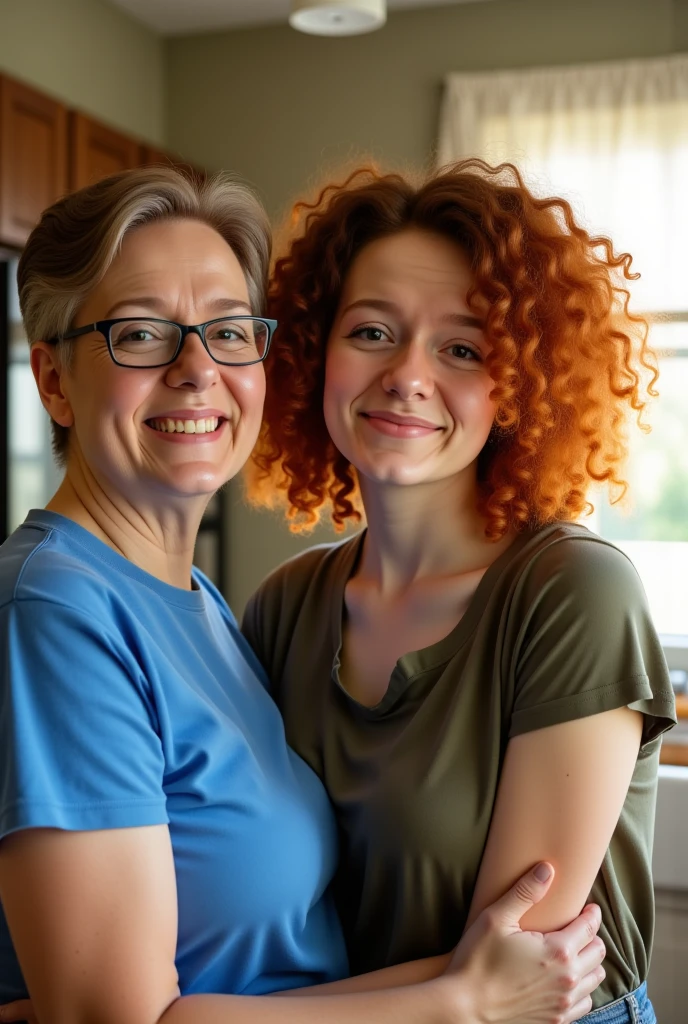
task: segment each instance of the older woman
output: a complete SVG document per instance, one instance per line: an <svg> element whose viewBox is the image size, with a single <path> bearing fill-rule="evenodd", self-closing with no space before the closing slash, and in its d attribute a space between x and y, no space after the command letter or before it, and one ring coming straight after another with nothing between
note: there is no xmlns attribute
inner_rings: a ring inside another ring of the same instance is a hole
<svg viewBox="0 0 688 1024"><path fill-rule="evenodd" d="M603 975L594 909L558 936L520 934L516 921L548 888L533 872L466 937L446 975L437 961L412 964L354 982L340 981L347 969L343 942L328 889L337 858L335 825L324 789L312 770L290 750L264 675L218 592L191 564L197 530L209 497L244 465L259 432L265 385L263 366L274 324L261 316L270 243L265 215L250 192L220 178L199 187L172 170L144 170L116 176L64 199L48 210L28 242L19 267L20 296L37 385L54 427L55 449L65 468L64 480L46 510L33 512L0 550L0 779L0 996L6 1000L31 994L40 1024L220 1024L339 1022L478 1022L487 986L492 1021L570 1021ZM291 997L248 998L288 989ZM292 990L327 982L307 996Z"/></svg>
<svg viewBox="0 0 688 1024"><path fill-rule="evenodd" d="M653 928L651 852L660 735L674 722L673 693L638 574L623 553L574 522L585 511L589 485L604 481L621 490L627 414L643 410L654 381L644 322L627 311L630 256L615 256L608 240L588 237L564 200L534 198L514 169L469 161L418 181L363 169L342 186L331 185L309 206L273 276L272 309L282 325L269 370L265 425L255 456L254 495L283 493L291 517L312 524L327 501L335 524L358 519L361 498L368 528L340 544L320 546L290 561L263 584L247 609L243 629L270 676L290 742L324 781L337 812L344 845L336 892L354 972L440 953L458 939L463 928L532 861L544 857L557 865L557 879L546 899L524 919L535 928L557 928L577 914L590 893L603 909L607 977L594 996L597 1022L655 1024L645 987Z"/></svg>

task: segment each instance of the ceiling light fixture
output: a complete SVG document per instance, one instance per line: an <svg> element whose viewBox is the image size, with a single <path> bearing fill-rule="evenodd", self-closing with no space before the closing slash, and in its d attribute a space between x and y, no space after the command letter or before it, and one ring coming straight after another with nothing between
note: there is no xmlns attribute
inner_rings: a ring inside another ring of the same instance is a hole
<svg viewBox="0 0 688 1024"><path fill-rule="evenodd" d="M289 22L294 29L310 34L324 36L345 36L366 33L382 27L386 20L386 0L292 0L292 9Z"/></svg>

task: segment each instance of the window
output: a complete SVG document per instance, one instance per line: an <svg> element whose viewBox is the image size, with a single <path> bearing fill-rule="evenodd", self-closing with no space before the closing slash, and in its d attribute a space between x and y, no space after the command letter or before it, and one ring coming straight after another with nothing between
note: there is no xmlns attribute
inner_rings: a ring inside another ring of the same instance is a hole
<svg viewBox="0 0 688 1024"><path fill-rule="evenodd" d="M61 475L53 460L49 420L39 398L29 361L29 346L23 331L16 287L16 260L8 264L8 367L7 456L8 532L12 531L24 520L29 509L43 507L57 488Z"/></svg>
<svg viewBox="0 0 688 1024"><path fill-rule="evenodd" d="M665 59L514 72L449 75L446 83L439 144L439 163L477 154L492 163L515 161L536 193L567 197L580 220L592 233L610 236L617 251L633 254L633 268L643 276L631 286L632 307L647 314L664 314L651 331L651 342L660 352L660 399L652 404L648 417L653 432L645 436L634 430L627 476L631 484L631 509L611 507L601 495L590 495L598 511L585 523L629 553L642 578L658 630L676 669L688 669L688 282L688 64L685 55Z"/></svg>

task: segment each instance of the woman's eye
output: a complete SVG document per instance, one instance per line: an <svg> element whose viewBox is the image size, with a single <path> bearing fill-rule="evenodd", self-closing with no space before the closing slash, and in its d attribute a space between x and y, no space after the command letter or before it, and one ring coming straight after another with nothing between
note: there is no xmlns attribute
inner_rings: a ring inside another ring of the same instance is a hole
<svg viewBox="0 0 688 1024"><path fill-rule="evenodd" d="M245 329L237 324L229 323L215 324L207 330L206 337L207 342L222 345L229 346L244 345L252 343L254 339L248 335Z"/></svg>
<svg viewBox="0 0 688 1024"><path fill-rule="evenodd" d="M365 341L378 342L384 341L388 336L385 330L379 327L371 326L363 326L352 331L350 337L358 338Z"/></svg>
<svg viewBox="0 0 688 1024"><path fill-rule="evenodd" d="M125 331L117 338L112 340L117 344L140 344L156 342L161 340L157 335L146 329L142 328L138 328Z"/></svg>
<svg viewBox="0 0 688 1024"><path fill-rule="evenodd" d="M460 344L453 344L446 351L454 357L460 360L467 360L480 361L480 356L475 350L468 346Z"/></svg>
<svg viewBox="0 0 688 1024"><path fill-rule="evenodd" d="M169 333L176 331L174 327L142 321L126 321L113 324L110 336L111 344L116 345L152 345L166 341Z"/></svg>

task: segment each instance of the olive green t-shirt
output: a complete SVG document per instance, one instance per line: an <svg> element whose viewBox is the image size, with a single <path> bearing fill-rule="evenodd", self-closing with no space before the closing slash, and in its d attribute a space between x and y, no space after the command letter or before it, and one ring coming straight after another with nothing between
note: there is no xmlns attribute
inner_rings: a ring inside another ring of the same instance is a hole
<svg viewBox="0 0 688 1024"><path fill-rule="evenodd" d="M660 735L675 722L674 701L662 650L650 618L644 591L632 563L616 548L578 525L557 524L522 535L487 569L464 616L448 636L433 645L400 657L381 703L367 708L348 695L338 680L345 584L357 567L364 533L341 543L313 548L280 567L264 582L247 607L242 629L270 676L274 696L283 713L288 741L324 781L338 817L343 848L335 889L353 974L451 950L463 932L489 828L505 751L510 737L628 705L644 713L643 739L627 798L590 898L602 906L607 978L594 997L596 1007L623 996L646 979L654 918L651 858Z"/></svg>

